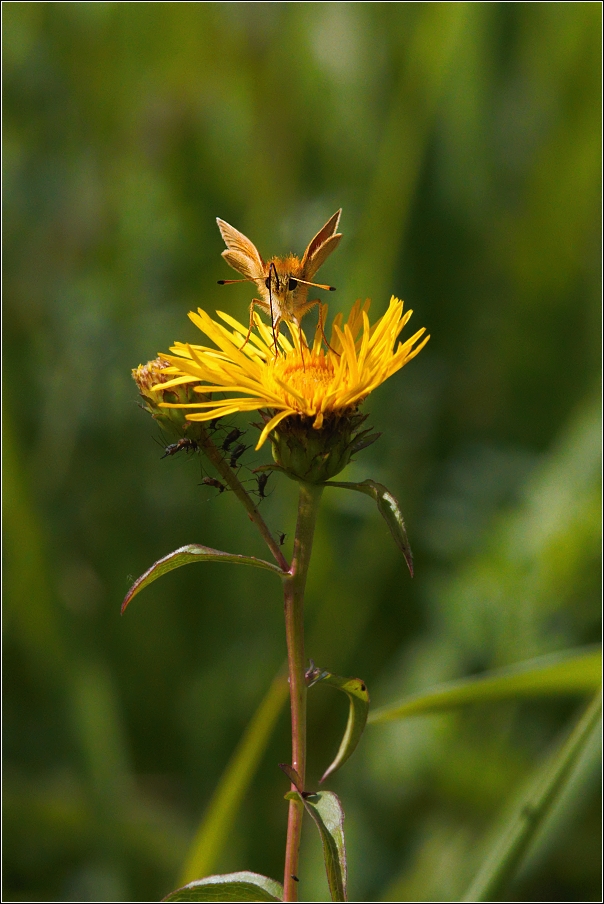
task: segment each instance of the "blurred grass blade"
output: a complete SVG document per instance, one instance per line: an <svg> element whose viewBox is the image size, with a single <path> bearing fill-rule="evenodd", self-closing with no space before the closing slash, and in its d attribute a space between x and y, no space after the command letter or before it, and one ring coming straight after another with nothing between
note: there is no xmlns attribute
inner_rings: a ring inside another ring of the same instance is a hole
<svg viewBox="0 0 604 904"><path fill-rule="evenodd" d="M398 502L392 493L383 485L371 479L358 483L329 481L326 485L355 490L371 497L377 504L378 510L385 520L396 544L403 554L412 578L414 574L412 551L407 537L405 523Z"/></svg>
<svg viewBox="0 0 604 904"><path fill-rule="evenodd" d="M578 651L574 649L536 658L478 676L442 684L430 690L413 695L397 703L379 708L369 715L369 723L381 723L421 714L439 712L469 704L548 695L579 694L591 692L599 688L602 678L602 651L591 646Z"/></svg>
<svg viewBox="0 0 604 904"><path fill-rule="evenodd" d="M379 146L365 208L355 243L355 251L346 286L352 297L364 293L373 298L388 297L395 271L398 251L404 245L414 199L420 183L422 169L441 99L448 85L448 75L463 43L472 4L458 2L417 4L417 14L406 20L405 14L410 4L398 4L405 19L394 25L393 34L407 32L398 78L393 87L391 106L379 138Z"/></svg>
<svg viewBox="0 0 604 904"><path fill-rule="evenodd" d="M365 684L361 679L355 678L348 679L328 673L320 681L343 691L349 698L349 715L345 732L336 757L320 779L321 784L345 763L355 750L357 746L366 724L369 706L369 695Z"/></svg>
<svg viewBox="0 0 604 904"><path fill-rule="evenodd" d="M124 801L132 795L131 770L127 751L128 745L120 711L119 701L109 668L100 661L94 661L89 657L75 660L71 688L71 714L86 765L89 784L97 805L107 820L116 820L127 806Z"/></svg>
<svg viewBox="0 0 604 904"><path fill-rule="evenodd" d="M140 577L133 584L123 602L121 610L122 614L135 595L151 583L163 575L177 568L187 564L201 562L225 562L236 564L249 565L268 570L282 577L283 573L277 566L258 558L227 553L197 544L191 544L179 548L156 562Z"/></svg>
<svg viewBox="0 0 604 904"><path fill-rule="evenodd" d="M477 902L499 900L509 879L513 876L537 832L572 776L575 767L585 749L595 735L599 736L601 731L601 692L597 693L566 740L537 770L527 790L515 803L512 810L498 832L487 857L464 897L462 902Z"/></svg>
<svg viewBox="0 0 604 904"><path fill-rule="evenodd" d="M567 838L579 821L587 815L591 804L601 792L602 737L600 732L593 731L574 767L571 774L558 795L555 803L550 807L548 816L544 820L514 879L515 884L533 876L548 863L552 863L552 859L560 849L562 839Z"/></svg>
<svg viewBox="0 0 604 904"><path fill-rule="evenodd" d="M261 902L283 901L283 887L276 881L253 872L242 871L223 875L213 875L190 883L172 892L161 900L165 901Z"/></svg>
<svg viewBox="0 0 604 904"><path fill-rule="evenodd" d="M2 433L4 560L4 594L6 623L28 661L32 676L41 676L46 688L50 682L64 688L72 658L72 650L69 645L71 636L65 632L60 610L53 596L51 558L47 547L44 520L34 501L36 497L28 483L24 459L15 433L9 406L4 402Z"/></svg>
<svg viewBox="0 0 604 904"><path fill-rule="evenodd" d="M250 784L260 760L267 746L276 722L288 695L287 675L280 673L274 680L243 735L224 772L209 804L191 846L180 881L184 885L212 871L225 845L242 800Z"/></svg>
<svg viewBox="0 0 604 904"><path fill-rule="evenodd" d="M342 902L346 901L347 869L345 843L343 826L344 814L339 798L334 792L323 791L315 794L302 796L295 792L290 792L285 795L286 799L302 800L307 811L315 823L320 833L323 849L327 878L332 901Z"/></svg>

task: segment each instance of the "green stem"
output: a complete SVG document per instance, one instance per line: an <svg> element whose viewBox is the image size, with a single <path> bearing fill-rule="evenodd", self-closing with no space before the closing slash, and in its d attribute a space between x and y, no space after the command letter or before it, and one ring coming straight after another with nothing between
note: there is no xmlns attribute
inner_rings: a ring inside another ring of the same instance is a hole
<svg viewBox="0 0 604 904"><path fill-rule="evenodd" d="M292 766L300 778L300 788L304 789L306 762L306 696L304 634L304 592L311 553L316 520L323 486L301 483L293 558L288 578L284 580L284 601L290 689L292 733ZM284 880L284 902L298 901L297 878L303 811L303 803L299 800L290 800L289 809Z"/></svg>
<svg viewBox="0 0 604 904"><path fill-rule="evenodd" d="M216 469L246 509L250 518L256 525L277 563L283 571L289 571L289 566L279 546L276 542L253 501L218 448L213 442L206 430L200 424L199 431L200 438L199 442L205 453Z"/></svg>

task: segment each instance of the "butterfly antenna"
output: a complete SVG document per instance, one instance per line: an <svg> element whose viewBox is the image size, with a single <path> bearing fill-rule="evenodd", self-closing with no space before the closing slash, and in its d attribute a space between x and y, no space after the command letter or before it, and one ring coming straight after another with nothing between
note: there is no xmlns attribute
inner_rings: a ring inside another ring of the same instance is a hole
<svg viewBox="0 0 604 904"><path fill-rule="evenodd" d="M216 282L220 285L227 285L237 283L241 283L251 281L256 281L251 277L249 278L241 279L237 279L219 280Z"/></svg>
<svg viewBox="0 0 604 904"><path fill-rule="evenodd" d="M272 299L272 281L271 276L273 271L274 272L277 291L279 288L279 280L275 264L272 261L269 266L268 286L269 290L269 300L271 321L271 325L275 350L275 355L277 358L278 352L278 348L274 322Z"/></svg>
<svg viewBox="0 0 604 904"><path fill-rule="evenodd" d="M305 285L314 287L325 290L331 291L335 291L336 287L328 285L320 284L303 280L296 277L297 282Z"/></svg>

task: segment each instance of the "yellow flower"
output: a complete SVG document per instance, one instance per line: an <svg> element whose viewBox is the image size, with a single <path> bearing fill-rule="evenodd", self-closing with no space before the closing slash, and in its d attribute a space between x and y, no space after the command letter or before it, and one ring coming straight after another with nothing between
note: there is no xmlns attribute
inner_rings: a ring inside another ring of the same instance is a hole
<svg viewBox="0 0 604 904"><path fill-rule="evenodd" d="M190 319L218 348L178 343L170 349L175 355L161 355L171 366L166 373L175 376L161 386L162 390L186 384L204 384L193 387L200 393L244 393L231 398L182 404L163 403L162 407L202 409L185 415L188 421L206 421L240 412L270 409L273 415L267 419L256 447L260 448L283 419L293 416L313 419L312 426L320 431L326 418L350 414L377 387L419 353L429 339L423 328L395 348L396 340L412 314L411 309L403 315L403 302L392 297L387 313L371 327L368 318L369 301L355 303L342 329L342 314L335 317L328 349L324 351L322 331L317 327L312 347L308 347L303 333L295 326L290 327L291 341L280 333L277 339L279 350L276 354L272 330L255 313L255 324L259 335L252 334L246 344L247 328L225 313L216 312L231 330L215 321L202 309L189 314Z"/></svg>

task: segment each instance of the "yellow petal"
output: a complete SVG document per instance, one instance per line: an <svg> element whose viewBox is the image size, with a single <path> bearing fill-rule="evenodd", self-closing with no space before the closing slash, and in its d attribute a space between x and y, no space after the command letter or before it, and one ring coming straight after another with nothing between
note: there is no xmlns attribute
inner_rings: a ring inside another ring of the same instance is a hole
<svg viewBox="0 0 604 904"><path fill-rule="evenodd" d="M259 450L266 440L271 431L286 417L296 413L291 409L287 409L284 411L278 412L265 426L261 434L258 442L255 448L256 451Z"/></svg>

